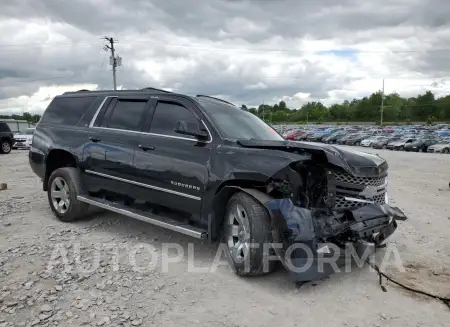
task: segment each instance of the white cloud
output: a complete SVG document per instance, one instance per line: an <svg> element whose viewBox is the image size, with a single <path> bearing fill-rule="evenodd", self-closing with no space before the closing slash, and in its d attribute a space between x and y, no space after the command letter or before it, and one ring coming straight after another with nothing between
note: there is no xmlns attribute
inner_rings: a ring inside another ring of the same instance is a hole
<svg viewBox="0 0 450 327"><path fill-rule="evenodd" d="M36 92L29 96L23 95L17 97L0 100L0 114L19 114L22 112L28 112L34 114L43 112L43 111L54 97L65 92L75 91L83 89L96 90L99 86L95 84L80 84L76 85L59 86L57 85L40 87Z"/></svg>

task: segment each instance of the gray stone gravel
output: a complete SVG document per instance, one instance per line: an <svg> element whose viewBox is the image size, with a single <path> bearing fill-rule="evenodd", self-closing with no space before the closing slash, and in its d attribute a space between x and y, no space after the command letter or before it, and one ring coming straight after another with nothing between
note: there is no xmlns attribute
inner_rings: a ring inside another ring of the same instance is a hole
<svg viewBox="0 0 450 327"><path fill-rule="evenodd" d="M381 292L376 274L366 267L347 273L338 273L322 281L306 284L299 288L288 280L286 272L281 269L275 273L262 278L238 278L224 264L214 272L188 272L188 248L193 246L196 267L209 267L215 259L217 247L190 238L112 213L91 213L85 220L68 224L59 222L51 212L40 182L28 166L27 151L14 151L8 155L0 155L0 183L8 183L8 189L0 191L0 327L29 326L263 326L448 326L450 311L441 303L433 299L412 294L386 282L387 292ZM406 272L391 271L397 278L408 284L450 296L450 155L445 155L363 150L378 153L387 159L390 165L390 199L407 213L410 219L400 224L398 232L391 239L405 264ZM179 243L184 251L186 259L169 265L169 272L164 272L159 261L153 266L148 266L151 258L159 256L163 250L162 243ZM136 271L130 263L129 252L136 252L136 262L142 269ZM98 257L98 269L91 269L95 264ZM118 255L112 250L121 248Z"/></svg>

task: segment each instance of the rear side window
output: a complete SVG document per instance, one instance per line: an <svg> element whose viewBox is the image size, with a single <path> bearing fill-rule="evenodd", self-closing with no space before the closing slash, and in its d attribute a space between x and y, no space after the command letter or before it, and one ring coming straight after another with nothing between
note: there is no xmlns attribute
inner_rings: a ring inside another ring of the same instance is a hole
<svg viewBox="0 0 450 327"><path fill-rule="evenodd" d="M96 98L94 95L89 97L65 97L55 98L50 104L46 110L40 122L43 123L47 123L69 125L75 125L89 108L95 100Z"/></svg>
<svg viewBox="0 0 450 327"><path fill-rule="evenodd" d="M174 130L178 121L184 121L192 123L198 123L198 121L194 115L188 109L181 105L169 102L158 102L153 117L151 124L150 131L152 133L166 135L177 136L181 136L181 135L174 132ZM196 139L190 136L182 135L184 137L191 138Z"/></svg>
<svg viewBox="0 0 450 327"><path fill-rule="evenodd" d="M1 123L0 121L0 132L11 132L11 131L9 127L6 123Z"/></svg>
<svg viewBox="0 0 450 327"><path fill-rule="evenodd" d="M147 105L147 101L131 100L119 100L115 101L112 101L106 110L104 117L101 123L101 127L117 129L135 131L141 131L141 128L143 119Z"/></svg>

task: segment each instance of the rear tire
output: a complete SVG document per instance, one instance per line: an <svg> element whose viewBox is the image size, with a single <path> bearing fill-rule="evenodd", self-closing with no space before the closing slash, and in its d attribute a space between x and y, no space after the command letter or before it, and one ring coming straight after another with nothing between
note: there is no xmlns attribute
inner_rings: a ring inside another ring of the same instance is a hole
<svg viewBox="0 0 450 327"><path fill-rule="evenodd" d="M272 242L271 225L271 218L267 210L264 206L251 196L243 192L239 192L232 196L228 203L224 219L224 241L227 247L229 263L233 266L237 275L244 277L257 276L267 274L275 270L278 262L272 260L267 263L265 268L265 262L272 252L268 245Z"/></svg>
<svg viewBox="0 0 450 327"><path fill-rule="evenodd" d="M78 201L77 197L81 192L81 184L78 169L70 167L63 167L55 170L51 175L48 182L48 198L50 207L59 220L66 222L74 221L83 217L89 208L88 204Z"/></svg>
<svg viewBox="0 0 450 327"><path fill-rule="evenodd" d="M444 148L443 151L444 154L448 154L449 152L449 148Z"/></svg>
<svg viewBox="0 0 450 327"><path fill-rule="evenodd" d="M381 145L383 146L380 148L385 149L388 147L386 145Z"/></svg>

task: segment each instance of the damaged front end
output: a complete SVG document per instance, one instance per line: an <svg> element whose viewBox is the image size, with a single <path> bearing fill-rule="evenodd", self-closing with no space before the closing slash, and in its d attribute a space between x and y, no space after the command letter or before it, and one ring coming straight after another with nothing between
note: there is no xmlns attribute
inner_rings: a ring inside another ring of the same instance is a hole
<svg viewBox="0 0 450 327"><path fill-rule="evenodd" d="M266 192L274 199L265 203L272 216L273 243L283 245L281 249L276 249L277 254L297 281L306 281L322 278L334 272L336 268L348 263L350 247L352 255L365 258L374 253L397 228L396 220L405 220L406 216L401 210L388 204L387 185L387 165L385 161L366 169L365 173L361 167L350 170L337 166L322 158L313 156L311 160L292 163L273 176ZM360 172L353 174L351 170Z"/></svg>
<svg viewBox="0 0 450 327"><path fill-rule="evenodd" d="M265 203L266 207L270 210L272 217L273 244L282 244L280 248L275 248L276 253L296 281L309 281L323 278L335 272L338 268L348 263L352 255L358 258L366 258L375 252L376 248L381 247L383 243L397 228L396 220L405 220L406 216L397 208L392 207L387 204L382 205L373 203L356 208L348 209L338 212L325 209L308 209L295 205L291 199L274 199Z"/></svg>
<svg viewBox="0 0 450 327"><path fill-rule="evenodd" d="M328 145L316 144L305 142L290 142L245 140L238 142L242 147L275 150L290 154L291 162L273 174L262 192L270 197L259 200L266 206L272 217L272 238L275 245L282 244L282 248L276 248L275 252L288 270L292 272L297 281L308 281L322 278L334 272L336 267L346 263L348 256L346 249L352 248L358 257L371 255L397 228L396 220L406 220L404 213L388 204L388 163L379 156Z"/></svg>

